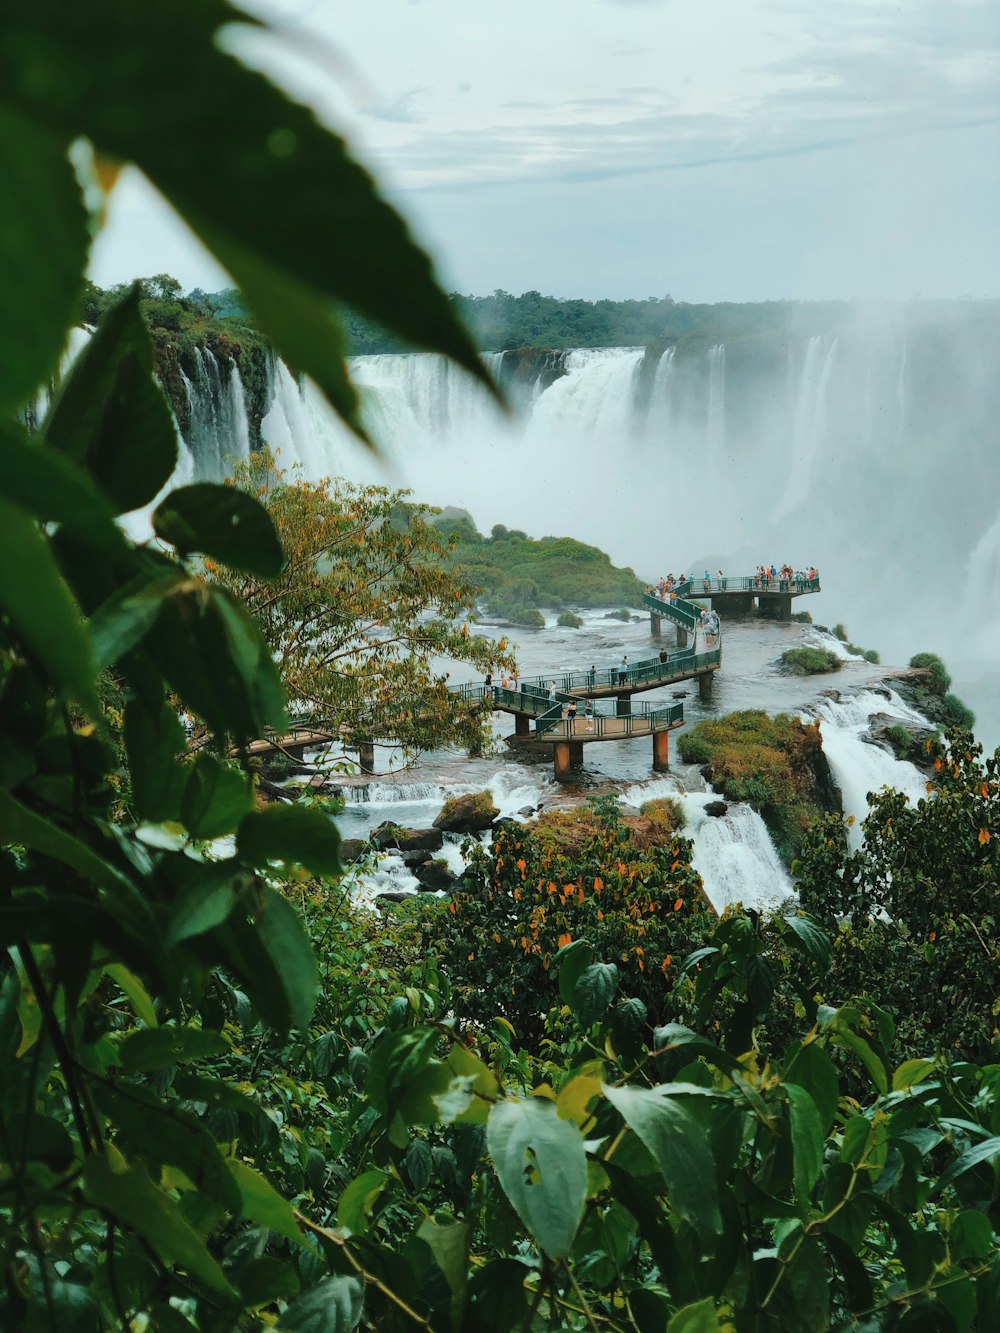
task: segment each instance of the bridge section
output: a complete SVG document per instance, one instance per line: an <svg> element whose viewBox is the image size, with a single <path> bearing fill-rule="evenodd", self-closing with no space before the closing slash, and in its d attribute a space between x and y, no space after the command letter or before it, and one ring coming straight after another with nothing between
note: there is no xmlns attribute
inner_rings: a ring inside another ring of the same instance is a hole
<svg viewBox="0 0 1000 1333"><path fill-rule="evenodd" d="M819 579L722 575L715 578L703 579L693 578L676 585L671 594L661 599L654 591L644 594L643 603L650 611L651 629L654 638L659 638L662 618L669 619L678 626L678 645L686 645L688 631L698 627L700 612L688 603L688 599L708 601L719 616L730 618L749 614L756 608L783 620L791 618L791 599L821 591Z"/></svg>

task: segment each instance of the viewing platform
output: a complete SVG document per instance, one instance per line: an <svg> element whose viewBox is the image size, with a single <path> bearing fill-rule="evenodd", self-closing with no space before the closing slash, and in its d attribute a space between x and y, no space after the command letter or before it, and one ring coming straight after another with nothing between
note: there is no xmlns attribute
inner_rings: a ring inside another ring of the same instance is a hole
<svg viewBox="0 0 1000 1333"><path fill-rule="evenodd" d="M700 619L699 610L688 604L690 600L708 602L721 618L734 618L752 613L755 608L780 620L791 619L791 599L821 591L820 579L746 576L724 576L708 579L690 578L673 587L674 598L661 598L654 592L644 593L643 603L650 611L651 630L654 638L660 637L662 619L667 618L678 626L678 646L686 645L688 632L696 628Z"/></svg>

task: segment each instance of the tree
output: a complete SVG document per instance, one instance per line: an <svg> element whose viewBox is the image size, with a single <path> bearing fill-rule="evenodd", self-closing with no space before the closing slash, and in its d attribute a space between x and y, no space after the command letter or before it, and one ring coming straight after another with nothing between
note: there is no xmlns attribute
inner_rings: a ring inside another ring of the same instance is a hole
<svg viewBox="0 0 1000 1333"><path fill-rule="evenodd" d="M227 588L255 619L274 656L292 706L323 726L365 739L381 738L400 744L409 752L458 742L478 750L487 738L490 713L471 709L447 684L446 663L465 663L475 674L515 664L506 644L470 633L467 615L477 592L452 571L448 550L426 507L403 502L407 493L331 479L316 483L289 476L265 454L237 467L233 483L258 495L271 516L287 557L277 580L213 567L213 579Z"/></svg>

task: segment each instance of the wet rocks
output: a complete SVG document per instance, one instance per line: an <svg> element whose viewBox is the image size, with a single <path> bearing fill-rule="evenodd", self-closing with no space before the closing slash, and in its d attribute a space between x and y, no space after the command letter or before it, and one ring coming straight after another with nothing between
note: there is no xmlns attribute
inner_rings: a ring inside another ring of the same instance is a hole
<svg viewBox="0 0 1000 1333"><path fill-rule="evenodd" d="M433 828L442 832L467 833L483 832L492 827L500 812L493 804L492 795L488 790L448 799L433 824Z"/></svg>
<svg viewBox="0 0 1000 1333"><path fill-rule="evenodd" d="M724 816L727 812L728 807L725 801L720 800L707 803L703 810L707 816L716 818Z"/></svg>
<svg viewBox="0 0 1000 1333"><path fill-rule="evenodd" d="M417 829L403 827L388 821L375 828L370 835L371 845L379 850L397 850L403 852L427 851L432 852L439 850L443 843L443 833L435 829Z"/></svg>

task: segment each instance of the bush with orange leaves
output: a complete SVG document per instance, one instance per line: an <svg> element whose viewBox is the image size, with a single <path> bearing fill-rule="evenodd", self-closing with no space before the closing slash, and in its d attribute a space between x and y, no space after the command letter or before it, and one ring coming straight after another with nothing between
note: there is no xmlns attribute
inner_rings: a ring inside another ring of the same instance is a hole
<svg viewBox="0 0 1000 1333"><path fill-rule="evenodd" d="M669 1009L668 998L684 958L700 943L715 918L691 860L691 843L662 819L660 839L650 836L650 819L626 820L614 798L602 798L567 814L545 817L536 825L500 824L491 848L475 847L465 879L469 889L454 896L441 916L455 1011L463 1016L487 1022L498 1015L509 1020L522 1038L541 1035L547 1010L560 1003L554 959L559 949L584 935L602 958L618 967L619 993L642 999L651 1021L663 1021Z"/></svg>

